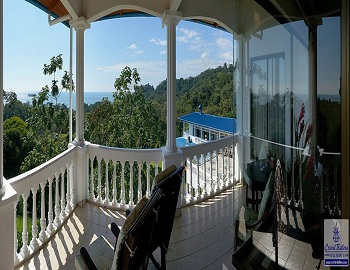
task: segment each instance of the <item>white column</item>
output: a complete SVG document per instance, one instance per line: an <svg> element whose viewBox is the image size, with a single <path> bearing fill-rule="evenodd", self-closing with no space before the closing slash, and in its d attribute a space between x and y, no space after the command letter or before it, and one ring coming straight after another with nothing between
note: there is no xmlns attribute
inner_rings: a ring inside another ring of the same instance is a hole
<svg viewBox="0 0 350 270"><path fill-rule="evenodd" d="M72 195L77 203L82 207L83 207L86 201L88 194L87 187L88 167L86 149L87 149L86 144L84 138L84 31L90 28L90 24L83 16L78 18L70 21L70 25L76 30L76 137L73 143L74 145L78 146L78 148L73 178L74 178L72 185L74 192Z"/></svg>
<svg viewBox="0 0 350 270"><path fill-rule="evenodd" d="M162 24L167 26L167 135L166 152L177 152L176 141L176 27L181 18L182 14L179 12L174 12L169 10L165 10L163 15Z"/></svg>
<svg viewBox="0 0 350 270"><path fill-rule="evenodd" d="M90 24L84 17L80 17L77 19L70 21L70 25L76 30L76 132L75 145L84 145L84 31L90 28Z"/></svg>
<svg viewBox="0 0 350 270"><path fill-rule="evenodd" d="M244 139L245 134L244 125L245 120L244 109L244 90L245 82L244 47L245 44L243 35L238 38L240 39L235 38L238 44L238 58L237 67L235 73L235 82L237 91L236 94L236 109L237 111L236 128L238 136L237 140L238 139L236 147L237 154L235 168L235 179L239 180L243 178L244 160L244 154L245 152L244 147L245 137Z"/></svg>
<svg viewBox="0 0 350 270"><path fill-rule="evenodd" d="M0 259L1 264L0 269L14 269L14 261L17 257L17 242L16 217L17 194L13 188L8 184L6 184L6 193L2 196L0 196L0 215L1 219L0 224L1 246ZM2 14L0 12L0 17Z"/></svg>
<svg viewBox="0 0 350 270"><path fill-rule="evenodd" d="M73 59L72 61L73 53L72 54L73 46L73 29L74 28L70 27L70 71L69 69L70 75L70 103L69 108L70 113L69 120L69 142L71 143L73 139L73 116L72 99L72 90L73 92L72 83L72 65Z"/></svg>
<svg viewBox="0 0 350 270"><path fill-rule="evenodd" d="M165 10L163 15L162 22L163 28L165 24L167 27L167 142L163 152L164 160L163 169L173 164L177 165L181 163L181 151L177 148L176 143L176 27L180 20L181 20L182 14L181 12L176 12L168 10ZM179 198L178 202L176 215L181 215L181 201Z"/></svg>

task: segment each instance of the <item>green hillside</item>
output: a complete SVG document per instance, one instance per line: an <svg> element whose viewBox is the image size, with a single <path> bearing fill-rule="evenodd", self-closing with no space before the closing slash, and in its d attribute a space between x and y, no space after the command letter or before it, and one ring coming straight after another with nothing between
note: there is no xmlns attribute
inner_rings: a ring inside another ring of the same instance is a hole
<svg viewBox="0 0 350 270"><path fill-rule="evenodd" d="M228 117L235 117L236 113L234 104L233 81L233 65L225 64L214 69L208 69L197 76L184 79L185 78L176 79L177 115L179 116L187 114L197 110L200 103L202 105L204 113ZM154 90L154 87L148 84L142 86L147 99L154 101L166 107L167 81L163 80Z"/></svg>

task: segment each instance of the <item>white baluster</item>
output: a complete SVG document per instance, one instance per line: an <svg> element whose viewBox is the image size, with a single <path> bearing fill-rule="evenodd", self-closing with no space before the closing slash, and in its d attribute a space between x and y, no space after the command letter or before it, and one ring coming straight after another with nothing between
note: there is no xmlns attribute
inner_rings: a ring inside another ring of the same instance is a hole
<svg viewBox="0 0 350 270"><path fill-rule="evenodd" d="M93 165L94 159L92 156L90 159L91 168L90 169L90 200L94 201L95 200L94 191L94 170Z"/></svg>
<svg viewBox="0 0 350 270"><path fill-rule="evenodd" d="M140 163L138 163L138 200L139 202L142 198L142 191L141 176L142 162Z"/></svg>
<svg viewBox="0 0 350 270"><path fill-rule="evenodd" d="M204 188L203 196L207 196L208 195L207 188L207 180L206 165L206 156L203 154L201 154L201 156L203 160L203 167L202 165L203 172Z"/></svg>
<svg viewBox="0 0 350 270"><path fill-rule="evenodd" d="M147 163L147 184L146 193L146 197L149 198L150 196L150 165L151 164Z"/></svg>
<svg viewBox="0 0 350 270"><path fill-rule="evenodd" d="M194 200L193 191L193 173L192 158L189 158L190 167L189 165L190 171L190 201L193 201Z"/></svg>
<svg viewBox="0 0 350 270"><path fill-rule="evenodd" d="M71 201L72 211L75 206L75 186L74 169L75 169L74 164L74 160L71 161L70 169L70 173L71 189L71 200L69 201Z"/></svg>
<svg viewBox="0 0 350 270"><path fill-rule="evenodd" d="M231 184L232 183L231 178L231 161L230 154L230 150L228 150L227 163L227 174L228 184ZM231 147L230 145L228 149L231 149Z"/></svg>
<svg viewBox="0 0 350 270"><path fill-rule="evenodd" d="M66 200L67 198L66 211L67 213L71 213L73 209L72 207L71 198L71 179L70 168L70 164L68 163L66 164L67 176L67 195Z"/></svg>
<svg viewBox="0 0 350 270"><path fill-rule="evenodd" d="M121 172L121 196L120 194L121 202L120 200L121 205L125 206L125 163L123 163L121 162L122 169Z"/></svg>
<svg viewBox="0 0 350 270"><path fill-rule="evenodd" d="M48 180L49 186L49 207L48 218L48 222L47 231L50 236L52 234L54 230L53 221L53 211L52 207L53 203L52 196L52 182L53 182L51 178L49 176Z"/></svg>
<svg viewBox="0 0 350 270"><path fill-rule="evenodd" d="M19 261L17 250L18 248L17 229L17 206L18 202L14 204L14 262L16 265Z"/></svg>
<svg viewBox="0 0 350 270"><path fill-rule="evenodd" d="M100 203L102 201L101 194L101 158L98 158L98 185L97 192L98 190L97 199Z"/></svg>
<svg viewBox="0 0 350 270"><path fill-rule="evenodd" d="M117 192L116 177L116 171L117 163L114 163L113 161L113 200L112 204L115 205L117 205Z"/></svg>
<svg viewBox="0 0 350 270"><path fill-rule="evenodd" d="M45 209L45 188L46 182L42 182L41 184L40 182L41 192L41 217L40 221L41 229L39 236L40 241L43 242L47 239L47 236L45 231L46 227Z"/></svg>
<svg viewBox="0 0 350 270"><path fill-rule="evenodd" d="M33 195L33 199L32 214L32 239L30 243L30 246L33 251L35 251L38 249L39 245L38 241L37 240L38 229L37 224L37 214L36 203L36 199L37 189L33 188L31 190Z"/></svg>
<svg viewBox="0 0 350 270"><path fill-rule="evenodd" d="M66 199L65 186L65 168L62 167L61 170L61 211L60 216L61 214L61 219L64 220L66 218L67 214L65 210L66 208L66 204L65 197Z"/></svg>
<svg viewBox="0 0 350 270"><path fill-rule="evenodd" d="M212 158L212 152L209 152L210 168L210 194L214 193L213 192L213 173Z"/></svg>
<svg viewBox="0 0 350 270"><path fill-rule="evenodd" d="M220 189L219 171L219 162L218 153L216 149L214 152L215 156L216 166L216 191Z"/></svg>
<svg viewBox="0 0 350 270"><path fill-rule="evenodd" d="M220 149L222 154L222 179L220 187L221 190L225 185L225 162L224 149L222 149L224 148Z"/></svg>
<svg viewBox="0 0 350 270"><path fill-rule="evenodd" d="M21 248L21 252L20 253L23 259L27 257L29 255L28 242L28 234L27 225L28 227L27 220L27 202L28 196L27 194L23 194L22 196L23 200L23 225L22 238L22 242L23 244Z"/></svg>
<svg viewBox="0 0 350 270"><path fill-rule="evenodd" d="M130 185L129 196L130 200L129 202L129 206L132 207L134 206L133 197L133 165L135 164L130 162Z"/></svg>
<svg viewBox="0 0 350 270"><path fill-rule="evenodd" d="M197 200L200 195L199 193L200 191L200 184L199 169L199 163L200 161L198 157L197 156L193 157L196 159L196 163L197 177L197 184L195 196L195 200L196 198Z"/></svg>
<svg viewBox="0 0 350 270"><path fill-rule="evenodd" d="M59 218L61 210L60 209L59 192L59 176L57 172L55 174L55 184L56 182L55 189L55 215L54 224L56 227L56 228L61 224L60 217Z"/></svg>
<svg viewBox="0 0 350 270"><path fill-rule="evenodd" d="M109 193L109 187L108 172L108 162L109 161L105 160L105 202L108 204L110 202Z"/></svg>

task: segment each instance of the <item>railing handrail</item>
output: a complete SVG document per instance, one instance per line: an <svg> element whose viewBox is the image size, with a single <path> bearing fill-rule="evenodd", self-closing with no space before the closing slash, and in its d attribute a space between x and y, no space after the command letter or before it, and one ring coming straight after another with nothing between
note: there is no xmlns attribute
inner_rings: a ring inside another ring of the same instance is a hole
<svg viewBox="0 0 350 270"><path fill-rule="evenodd" d="M209 141L204 143L180 147L185 157L186 156L195 155L195 153L206 153L219 149L223 149L229 145L234 145L235 141L236 135L231 136L213 141Z"/></svg>
<svg viewBox="0 0 350 270"><path fill-rule="evenodd" d="M105 146L94 144L88 144L88 150L87 152L89 156L101 156L108 160L113 160L123 162L130 161L135 162L133 161L140 162L149 161L158 162L163 160L162 150L161 148L147 149L140 149L120 148Z"/></svg>
<svg viewBox="0 0 350 270"><path fill-rule="evenodd" d="M255 136L251 133L247 136L253 139L259 140L266 143L271 144L278 146L285 147L283 148L288 148L294 150L303 151L306 149L302 148L293 146L285 144L279 143L265 139L258 137ZM337 152L327 152L322 149L322 154L326 155L341 156L341 153Z"/></svg>
<svg viewBox="0 0 350 270"><path fill-rule="evenodd" d="M57 172L57 168L61 168L66 166L70 162L74 159L76 148L74 145L60 154L40 165L28 171L10 179L8 181L18 194L28 193L30 189L34 187L39 185L43 180L53 176Z"/></svg>

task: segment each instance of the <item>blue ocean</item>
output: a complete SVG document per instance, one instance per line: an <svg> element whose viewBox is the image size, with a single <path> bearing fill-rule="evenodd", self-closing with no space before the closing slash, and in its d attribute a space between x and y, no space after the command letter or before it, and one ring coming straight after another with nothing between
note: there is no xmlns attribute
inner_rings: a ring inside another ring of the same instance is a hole
<svg viewBox="0 0 350 270"><path fill-rule="evenodd" d="M84 103L90 105L100 101L104 98L108 98L109 101L113 101L113 92L85 92L84 95ZM57 101L57 103L62 104L66 104L64 105L69 106L69 92L62 91ZM23 103L31 103L32 101L32 96L29 95L29 93L17 93L17 98ZM76 105L76 97L75 92L72 93L73 104L73 108L75 111ZM49 99L49 102L53 102L55 104L56 101L53 99ZM35 92L30 92L30 94L38 94Z"/></svg>
<svg viewBox="0 0 350 270"><path fill-rule="evenodd" d="M113 101L113 92L85 92L84 95L84 103L90 105L100 101L104 98L108 98L109 101ZM62 91L58 99L57 103L64 104L68 107L69 105L69 92ZM28 95L29 93L17 93L17 98L23 103L27 103L27 102L31 103L32 99L32 97ZM320 95L319 97L322 99L329 100L335 102L340 102L340 96L338 95ZM74 91L72 95L73 101L73 108L75 111L76 105L76 98L75 93ZM53 99L49 99L49 101L54 103L55 105L55 100ZM31 95L32 94L38 94L35 92L30 92Z"/></svg>

